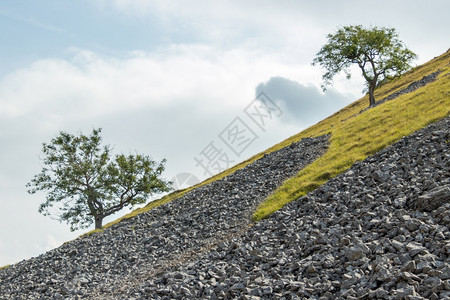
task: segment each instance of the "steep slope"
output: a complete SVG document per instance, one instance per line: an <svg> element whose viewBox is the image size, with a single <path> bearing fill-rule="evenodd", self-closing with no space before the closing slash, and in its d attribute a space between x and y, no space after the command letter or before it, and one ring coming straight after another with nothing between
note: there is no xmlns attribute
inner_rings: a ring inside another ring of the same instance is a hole
<svg viewBox="0 0 450 300"><path fill-rule="evenodd" d="M73 299L90 296L96 299L101 299L123 287L128 287L175 265L194 258L214 245L241 233L247 229L251 214L259 203L284 180L325 152L329 136L325 135L317 138L308 138L265 156L244 168L228 176L209 185L194 190L183 197L110 227L101 233L77 239L36 258L18 263L0 272L0 299L37 299L41 296L49 300L53 297Z"/></svg>
<svg viewBox="0 0 450 300"><path fill-rule="evenodd" d="M356 162L360 161L402 138L425 126L450 114L450 82L449 78L450 70L450 50L446 53L421 66L393 82L383 85L377 92L378 99L384 99L395 98L373 108L354 109L362 105L361 99L314 126L302 132L298 136L308 134L314 136L326 132L331 134L330 146L326 154L285 183L258 208L254 215L255 220L267 217L287 203L309 192L347 169ZM368 101L365 96L362 100Z"/></svg>
<svg viewBox="0 0 450 300"><path fill-rule="evenodd" d="M261 299L320 299L334 299L338 298L357 299L373 298L392 299L449 299L450 292L450 118L446 118L408 137L353 166L346 172L329 181L314 192L291 203L268 218L259 222L241 235L222 243L194 261L177 267L149 278L146 282L113 297L118 300L133 297L141 299Z"/></svg>
<svg viewBox="0 0 450 300"><path fill-rule="evenodd" d="M119 223L113 223L101 233L84 236L36 258L21 262L0 271L0 299L155 298L254 298L338 296L342 298L406 296L421 297L446 297L450 282L448 261L449 225L448 204L424 207L431 212L423 212L423 206L439 198L448 202L449 166L449 124L450 100L449 71L450 51L379 89L376 96L381 99L405 89L412 83L439 70L435 81L361 113L368 103L364 98L308 129L191 189L177 192L134 213ZM414 131L442 118L444 119L378 153L382 149ZM254 219L267 218L253 225L249 218L262 201ZM421 210L416 209L416 199L429 201L419 205ZM293 201L311 191L308 197ZM291 201L280 212L270 215ZM361 161L348 170L356 161Z"/></svg>
<svg viewBox="0 0 450 300"><path fill-rule="evenodd" d="M447 52L416 68L398 78L379 87L375 93L376 99L386 100L395 96L399 98L367 111L368 96L363 97L327 118L305 130L229 169L204 181L197 185L186 190L177 191L169 195L106 225L110 226L126 218L132 217L180 197L187 192L225 177L242 168L267 154L285 147L306 137L319 136L328 132L332 135L330 147L325 156L286 182L256 210L253 219L258 220L268 216L289 202L313 190L331 178L345 171L353 164L397 141L402 137L450 114L450 82L448 78L450 71L450 49ZM436 81L432 82L423 79L431 76Z"/></svg>

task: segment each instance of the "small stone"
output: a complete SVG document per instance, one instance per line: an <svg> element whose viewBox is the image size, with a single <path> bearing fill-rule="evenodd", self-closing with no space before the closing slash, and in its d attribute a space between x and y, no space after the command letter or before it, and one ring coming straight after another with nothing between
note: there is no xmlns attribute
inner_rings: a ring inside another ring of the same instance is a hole
<svg viewBox="0 0 450 300"><path fill-rule="evenodd" d="M344 274L342 277L343 280L351 280L353 277L349 274Z"/></svg>
<svg viewBox="0 0 450 300"><path fill-rule="evenodd" d="M354 289L351 288L341 291L341 297L345 297L346 299L350 299L354 298L352 297L355 293Z"/></svg>
<svg viewBox="0 0 450 300"><path fill-rule="evenodd" d="M264 286L262 289L262 295L271 295L273 292L272 287L270 286Z"/></svg>
<svg viewBox="0 0 450 300"><path fill-rule="evenodd" d="M427 272L428 275L434 277L441 277L443 274L443 272L439 270L435 269L431 269L431 270Z"/></svg>
<svg viewBox="0 0 450 300"><path fill-rule="evenodd" d="M433 294L432 292L430 296L429 294L429 299L432 300L439 300L439 296L435 293L433 291Z"/></svg>
<svg viewBox="0 0 450 300"><path fill-rule="evenodd" d="M349 238L347 237L342 237L341 239L341 243L344 245L348 246L350 243L351 242Z"/></svg>
<svg viewBox="0 0 450 300"><path fill-rule="evenodd" d="M417 263L416 267L416 271L419 272L424 273L428 273L432 269L429 263L425 261L420 261L422 262Z"/></svg>
<svg viewBox="0 0 450 300"><path fill-rule="evenodd" d="M448 244L444 245L443 249L444 249L447 255L450 255L450 243L446 243Z"/></svg>
<svg viewBox="0 0 450 300"><path fill-rule="evenodd" d="M259 288L256 287L254 288L249 289L248 293L250 294L248 295L254 296L258 296L259 294Z"/></svg>
<svg viewBox="0 0 450 300"><path fill-rule="evenodd" d="M396 198L394 201L394 207L399 208L403 208L405 206L406 202L407 201L405 197L400 197L402 198Z"/></svg>
<svg viewBox="0 0 450 300"><path fill-rule="evenodd" d="M444 287L445 289L450 291L450 280L448 279L444 281L443 280Z"/></svg>
<svg viewBox="0 0 450 300"><path fill-rule="evenodd" d="M379 171L376 171L372 173L372 178L377 181L381 183L386 182L389 177L389 175L383 172Z"/></svg>
<svg viewBox="0 0 450 300"><path fill-rule="evenodd" d="M407 221L405 225L406 228L410 231L415 231L419 228L422 223L420 220L414 219L410 219L412 220Z"/></svg>
<svg viewBox="0 0 450 300"><path fill-rule="evenodd" d="M416 205L420 210L429 212L434 210L438 208L444 204L450 202L450 184L443 186L437 187L418 197L416 201Z"/></svg>
<svg viewBox="0 0 450 300"><path fill-rule="evenodd" d="M441 269L442 273L439 277L441 280L445 280L450 279L450 267L447 265L445 266Z"/></svg>
<svg viewBox="0 0 450 300"><path fill-rule="evenodd" d="M410 286L407 286L396 290L397 294L397 296L401 299L402 299L408 296L414 296L416 295L414 287Z"/></svg>
<svg viewBox="0 0 450 300"><path fill-rule="evenodd" d="M436 277L430 277L424 280L424 285L429 286L433 288L437 288L444 284L443 283L440 278Z"/></svg>
<svg viewBox="0 0 450 300"><path fill-rule="evenodd" d="M231 286L230 290L236 290L243 291L245 289L245 285L244 287L243 283L239 282L237 283L232 286Z"/></svg>
<svg viewBox="0 0 450 300"><path fill-rule="evenodd" d="M387 299L389 295L389 294L386 290L381 287L377 289L376 288L375 294L377 298L382 299Z"/></svg>
<svg viewBox="0 0 450 300"><path fill-rule="evenodd" d="M75 284L80 285L85 285L89 283L90 281L85 277L81 276L74 279Z"/></svg>
<svg viewBox="0 0 450 300"><path fill-rule="evenodd" d="M407 300L422 300L426 299L422 297L416 294L417 295L409 295L404 298Z"/></svg>
<svg viewBox="0 0 450 300"><path fill-rule="evenodd" d="M317 269L312 265L310 265L306 270L306 272L312 274L317 272Z"/></svg>
<svg viewBox="0 0 450 300"><path fill-rule="evenodd" d="M398 251L403 252L405 249L404 244L396 240L392 240L391 243L392 246Z"/></svg>
<svg viewBox="0 0 450 300"><path fill-rule="evenodd" d="M293 281L289 283L290 286L292 291L297 291L303 289L305 286L306 285L302 282L297 281Z"/></svg>
<svg viewBox="0 0 450 300"><path fill-rule="evenodd" d="M439 295L440 299L450 299L450 291L441 291Z"/></svg>
<svg viewBox="0 0 450 300"><path fill-rule="evenodd" d="M394 241L395 240L399 242L403 242L402 243L406 241L406 239L404 235L398 235L394 237Z"/></svg>
<svg viewBox="0 0 450 300"><path fill-rule="evenodd" d="M392 277L392 276L389 270L385 268L380 268L380 269L376 274L376 278L381 281L385 281L386 282L391 281Z"/></svg>
<svg viewBox="0 0 450 300"><path fill-rule="evenodd" d="M426 249L426 248L421 245L420 243L414 242L408 242L410 243L406 244L406 247L409 252L412 257L413 255L413 257L421 252Z"/></svg>
<svg viewBox="0 0 450 300"><path fill-rule="evenodd" d="M407 222L411 220L411 216L407 215L402 215L401 218L404 222Z"/></svg>
<svg viewBox="0 0 450 300"><path fill-rule="evenodd" d="M401 275L401 277L405 280L409 282L413 280L419 282L421 281L420 277L419 277L416 275L409 272L402 272Z"/></svg>
<svg viewBox="0 0 450 300"><path fill-rule="evenodd" d="M351 247L347 253L347 257L349 261L354 261L359 259L363 257L364 255L364 254L363 250L359 247Z"/></svg>
<svg viewBox="0 0 450 300"><path fill-rule="evenodd" d="M56 292L53 296L53 299L56 300L61 300L65 298L61 295L62 294L57 293Z"/></svg>

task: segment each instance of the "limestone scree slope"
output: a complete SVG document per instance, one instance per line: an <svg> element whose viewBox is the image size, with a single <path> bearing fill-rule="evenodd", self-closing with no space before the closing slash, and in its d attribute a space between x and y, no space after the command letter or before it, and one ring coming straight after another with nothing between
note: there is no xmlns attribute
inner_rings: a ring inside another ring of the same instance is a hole
<svg viewBox="0 0 450 300"><path fill-rule="evenodd" d="M326 148L327 136L305 140L267 156L217 183L206 186L183 197L107 229L102 233L78 239L39 257L16 264L0 272L0 299L234 299L320 299L334 298L351 299L377 298L392 299L445 299L450 297L450 209L450 117L447 117L403 139L359 163L306 196L292 202L276 213L252 226L248 226L249 209L258 202L251 196L259 190L264 194L277 184L267 184L292 165L306 163Z"/></svg>
<svg viewBox="0 0 450 300"><path fill-rule="evenodd" d="M450 231L450 118L448 117L421 130L359 163L306 196L288 204L270 217L259 222L243 233L219 244L208 252L192 261L178 265L149 278L137 286L128 287L116 295L116 299L134 298L139 299L305 299L448 299L450 295Z"/></svg>
<svg viewBox="0 0 450 300"><path fill-rule="evenodd" d="M67 299L85 298L91 296L96 299L109 297L119 289L144 280L179 263L193 259L213 246L238 234L247 229L253 212L258 204L272 191L284 181L325 152L328 144L328 135L315 138L306 138L280 150L269 154L240 170L222 179L189 192L185 196L107 228L102 232L76 239L38 257L18 263L0 271L0 299Z"/></svg>
<svg viewBox="0 0 450 300"><path fill-rule="evenodd" d="M286 147L263 156L242 168L229 172L227 176L186 192L182 197L115 224L100 232L78 238L42 255L0 270L0 299L376 299L450 299L450 128L450 118L448 114L448 90L439 90L440 116L428 118L437 121L361 161L308 194L288 204L265 219L252 224L251 217L257 207L284 182L333 148L333 139L326 135L283 143ZM448 71L448 52L436 60ZM440 86L448 87L448 74L440 75ZM431 93L416 93L414 97L438 97ZM420 87L435 79L423 77ZM415 86L409 85L403 93L410 93ZM431 66L418 67L423 73ZM399 96L398 105L404 105Z"/></svg>

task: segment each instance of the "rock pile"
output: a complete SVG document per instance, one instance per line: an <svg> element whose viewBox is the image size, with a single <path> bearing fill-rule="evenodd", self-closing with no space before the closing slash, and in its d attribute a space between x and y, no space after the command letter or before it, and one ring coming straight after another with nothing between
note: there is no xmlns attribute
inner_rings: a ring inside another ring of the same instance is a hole
<svg viewBox="0 0 450 300"><path fill-rule="evenodd" d="M346 172L329 181L314 192L291 203L267 219L257 223L241 235L221 243L194 261L184 263L150 277L142 284L124 291L117 299L314 299L450 299L450 118L446 118L423 129L353 166Z"/></svg>
<svg viewBox="0 0 450 300"><path fill-rule="evenodd" d="M4 270L0 270L0 299L84 299L88 297L95 299L102 299L127 287L143 278L147 278L171 267L194 258L220 242L240 233L247 228L252 213L258 204L286 179L324 153L328 145L328 135L316 138L306 138L285 148L267 155L244 168L222 179L195 190L178 199L131 219L125 220L101 233L71 241L58 248L40 256L14 265Z"/></svg>
<svg viewBox="0 0 450 300"><path fill-rule="evenodd" d="M413 82L407 86L407 87L400 90L391 94L384 98L375 102L375 104L364 109L360 111L360 112L341 121L344 121L350 118L360 114L374 107L382 104L387 101L395 99L401 95L413 92L418 89L425 86L430 83L434 82L438 77L438 76L441 72L439 69L438 71L431 73L430 74L425 76L421 79Z"/></svg>
<svg viewBox="0 0 450 300"><path fill-rule="evenodd" d="M376 105L378 105L386 101L392 100L400 96L401 95L413 92L419 88L424 86L436 80L441 71L437 71L428 75L417 81L413 82L410 84L405 88L390 95L376 103Z"/></svg>
<svg viewBox="0 0 450 300"><path fill-rule="evenodd" d="M219 181L195 190L179 199L116 225L100 234L78 239L36 258L22 262L0 271L0 299L296 299L450 299L450 116L407 137L366 159L307 195L287 205L270 217L255 224L249 224L249 218L256 205L284 179L290 176L326 150L327 137L305 140L268 155L243 169Z"/></svg>

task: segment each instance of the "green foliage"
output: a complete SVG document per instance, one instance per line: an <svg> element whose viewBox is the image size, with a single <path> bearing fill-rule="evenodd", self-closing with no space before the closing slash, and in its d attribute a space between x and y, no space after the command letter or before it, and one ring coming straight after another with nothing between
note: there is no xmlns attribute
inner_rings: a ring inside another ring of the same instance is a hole
<svg viewBox="0 0 450 300"><path fill-rule="evenodd" d="M327 86L331 85L334 76L343 71L349 80L351 78L350 67L353 64L357 64L361 70L367 84L367 89L369 92L369 99L371 107L375 103L374 90L380 81L387 81L409 69L411 61L416 58L416 54L406 48L400 40L394 28L374 27L366 29L359 25L353 26L345 26L341 28L334 34L327 35L328 41L317 54L313 61L313 65L318 64L327 70L323 77L323 83L322 87L325 91Z"/></svg>
<svg viewBox="0 0 450 300"><path fill-rule="evenodd" d="M346 151L339 151L339 147L324 159L319 159L293 178L287 181L261 204L253 215L253 219L257 220L267 217L287 203L305 194L315 184L320 185L349 168L354 161L362 159L374 151L394 142L402 133L396 131L396 137L374 147L362 149L364 153L359 158L355 158L355 153L348 152L348 155L340 155ZM170 194L149 203L144 207L136 209L122 217L105 225L107 227L117 224L123 220L151 210L159 206L181 197L188 192L221 179L236 171L261 158L266 154L279 150L306 137L317 136L324 134L336 135L335 131L350 120L364 108L369 97L365 96L318 123L287 139L212 177L192 187L182 190L175 191ZM450 113L449 80L439 79L436 83L421 89L410 95L403 95L402 99L408 99L409 106L403 107L401 99L390 101L380 106L382 110L387 105L395 104L397 113L403 111L409 115L411 119L406 121L403 117L401 121L406 127L419 111L428 124L432 120L437 120ZM440 69L442 73L441 78L448 76L449 71L450 51L423 65L417 67L376 89L375 93L377 97L383 98L408 86L411 82L416 81ZM355 137L351 137L351 144L348 149L352 150L369 144L370 139L355 141ZM362 122L355 130L364 130L369 128L370 124ZM425 124L417 123L413 127L409 128L408 133L418 129ZM340 145L344 144L345 140L337 138L335 142ZM384 130L390 126L397 126L392 124L387 124L381 129ZM390 134L385 132L384 137ZM338 130L342 133L346 130ZM381 111L384 115L386 111Z"/></svg>
<svg viewBox="0 0 450 300"><path fill-rule="evenodd" d="M350 168L355 162L360 161L394 143L403 137L412 133L433 122L448 116L450 112L450 98L448 94L450 87L450 81L446 79L450 72L449 64L450 60L450 51L434 60L407 73L399 80L385 85L376 90L377 95L384 97L437 70L441 70L441 73L436 81L414 92L402 95L396 99L384 103L360 114L363 104L367 100L367 96L351 104L340 111L287 140L289 142L296 141L303 137L320 135L326 133L331 133L330 144L326 153L312 163L301 170L294 176L284 182L278 189L262 202L253 214L253 220L256 221L267 217L288 203L310 192L327 181Z"/></svg>
<svg viewBox="0 0 450 300"><path fill-rule="evenodd" d="M7 269L9 266L10 268L10 265L6 265L1 267L0 266L0 270Z"/></svg>
<svg viewBox="0 0 450 300"><path fill-rule="evenodd" d="M128 206L132 206L145 203L149 196L155 193L170 191L169 182L159 178L164 170L165 159L158 164L147 156L138 154L126 156L122 154L111 157L111 146L101 146L101 129L94 129L91 136L80 135L76 136L63 132L49 143L44 143L42 150L44 155L43 162L45 166L27 185L30 189L27 191L32 194L38 191L47 191L46 201L40 205L39 212L45 215L52 215L51 208L56 208L59 220L67 222L72 230L89 227L95 220L96 229L102 228L102 219Z"/></svg>

